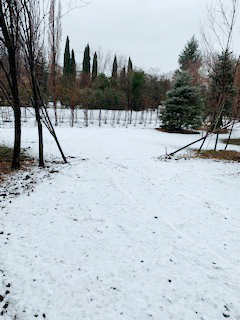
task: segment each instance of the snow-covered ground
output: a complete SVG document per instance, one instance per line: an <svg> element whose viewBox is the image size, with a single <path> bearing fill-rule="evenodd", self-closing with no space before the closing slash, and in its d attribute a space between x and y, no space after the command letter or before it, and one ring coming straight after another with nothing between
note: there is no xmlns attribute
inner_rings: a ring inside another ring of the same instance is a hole
<svg viewBox="0 0 240 320"><path fill-rule="evenodd" d="M52 137L45 131L45 155L49 166L44 169L34 168L29 172L21 172L1 186L0 245L0 297L0 311L4 320L16 319L23 320L41 319L58 320L134 320L169 320L198 320L240 319L240 211L239 188L240 170L239 163L232 163L195 159L159 159L166 151L170 152L200 136L194 135L182 135L163 133L156 130L131 126L114 128L110 126L81 128L57 127L57 134L69 161L66 165L58 163L61 159ZM23 148L28 148L30 154L37 156L37 129L29 124L23 127ZM11 145L13 137L11 123L0 126L1 143ZM211 147L214 143L213 139L206 142L206 146ZM235 131L234 136L239 136L239 131Z"/></svg>

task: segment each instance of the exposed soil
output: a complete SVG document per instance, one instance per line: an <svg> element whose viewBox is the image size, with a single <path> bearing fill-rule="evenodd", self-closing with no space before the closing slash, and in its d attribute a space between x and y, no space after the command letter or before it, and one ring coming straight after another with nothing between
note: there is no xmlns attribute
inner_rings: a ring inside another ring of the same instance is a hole
<svg viewBox="0 0 240 320"><path fill-rule="evenodd" d="M196 150L197 155L201 158L208 159L215 159L220 160L233 161L240 162L240 152L236 151L220 150L216 151L212 150L204 150L206 151L201 151L199 154Z"/></svg>
<svg viewBox="0 0 240 320"><path fill-rule="evenodd" d="M162 128L156 128L157 131L165 132L170 133L188 134L199 134L201 133L195 130L185 130L183 129L179 130L181 129L170 130Z"/></svg>
<svg viewBox="0 0 240 320"><path fill-rule="evenodd" d="M232 138L234 139L230 139L229 142L228 141L228 139L222 139L222 142L227 143L228 142L229 144L234 145L240 145L240 138Z"/></svg>
<svg viewBox="0 0 240 320"><path fill-rule="evenodd" d="M0 146L0 184L3 182L6 177L7 176L12 174L17 171L11 168L12 156L12 149L5 146ZM26 155L27 154L23 152L21 156L21 162L20 160L21 165L21 169L26 170L34 163L34 159L33 159Z"/></svg>

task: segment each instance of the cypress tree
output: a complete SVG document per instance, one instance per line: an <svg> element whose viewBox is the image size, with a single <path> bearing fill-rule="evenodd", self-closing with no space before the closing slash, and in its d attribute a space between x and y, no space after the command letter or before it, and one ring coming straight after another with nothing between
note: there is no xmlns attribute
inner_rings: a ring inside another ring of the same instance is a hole
<svg viewBox="0 0 240 320"><path fill-rule="evenodd" d="M129 56L127 71L127 78L126 89L127 103L128 109L131 109L133 106L132 91L132 83L133 71L133 67L132 62L130 57Z"/></svg>
<svg viewBox="0 0 240 320"><path fill-rule="evenodd" d="M95 80L97 77L98 69L97 54L95 51L94 55L92 69L92 81L96 81Z"/></svg>
<svg viewBox="0 0 240 320"><path fill-rule="evenodd" d="M87 74L90 74L90 51L89 44L85 47L84 54L83 63L83 67L82 71Z"/></svg>
<svg viewBox="0 0 240 320"><path fill-rule="evenodd" d="M68 77L70 75L71 71L70 51L69 42L69 37L67 36L65 48L64 57L63 75L64 77Z"/></svg>
<svg viewBox="0 0 240 320"><path fill-rule="evenodd" d="M128 62L128 67L127 72L129 76L132 72L133 68L132 62L130 56Z"/></svg>
<svg viewBox="0 0 240 320"><path fill-rule="evenodd" d="M112 70L112 78L117 79L117 70L118 72L117 58L115 54Z"/></svg>
<svg viewBox="0 0 240 320"><path fill-rule="evenodd" d="M121 91L122 90L126 90L126 81L127 83L126 79L127 81L126 76L126 69L125 67L121 70L120 75L120 80L119 82Z"/></svg>
<svg viewBox="0 0 240 320"><path fill-rule="evenodd" d="M71 64L70 62L71 68L71 76L74 81L76 78L76 67L75 56L74 51L72 48L71 57Z"/></svg>

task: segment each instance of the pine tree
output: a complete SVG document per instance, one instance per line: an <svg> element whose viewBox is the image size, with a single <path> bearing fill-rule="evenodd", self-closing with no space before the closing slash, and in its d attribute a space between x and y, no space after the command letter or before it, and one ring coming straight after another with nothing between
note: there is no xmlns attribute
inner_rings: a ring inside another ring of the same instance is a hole
<svg viewBox="0 0 240 320"><path fill-rule="evenodd" d="M222 125L222 120L224 116L229 117L232 113L234 98L236 93L236 89L234 85L235 63L232 54L227 51L218 55L215 62L212 73L210 75L210 82L208 96L208 113L211 117L213 128L216 124L216 129Z"/></svg>
<svg viewBox="0 0 240 320"><path fill-rule="evenodd" d="M95 81L96 77L97 79L98 69L97 54L95 51L94 55L92 69L92 81Z"/></svg>
<svg viewBox="0 0 240 320"><path fill-rule="evenodd" d="M71 69L71 77L74 81L76 78L76 67L75 56L74 51L72 48L71 57L70 63Z"/></svg>
<svg viewBox="0 0 240 320"><path fill-rule="evenodd" d="M179 60L178 61L180 65L180 69L186 71L194 65L199 68L199 63L200 65L202 61L202 57L201 52L199 48L198 42L195 38L195 36L193 36L187 43L183 51L179 56Z"/></svg>
<svg viewBox="0 0 240 320"><path fill-rule="evenodd" d="M112 77L113 79L117 79L117 73L118 69L117 58L115 54L112 70Z"/></svg>
<svg viewBox="0 0 240 320"><path fill-rule="evenodd" d="M65 78L69 76L71 72L70 50L69 41L69 37L67 36L65 48L64 57L63 75Z"/></svg>
<svg viewBox="0 0 240 320"><path fill-rule="evenodd" d="M183 71L187 71L191 75L193 84L197 85L195 84L201 85L201 77L199 73L200 68L202 64L202 56L201 52L199 48L198 42L195 37L194 35L188 42L185 47L183 51L179 56L179 60L178 61L180 66L180 70Z"/></svg>
<svg viewBox="0 0 240 320"><path fill-rule="evenodd" d="M89 44L87 44L87 46L85 48L83 62L83 67L82 71L87 74L90 74L90 51Z"/></svg>
<svg viewBox="0 0 240 320"><path fill-rule="evenodd" d="M179 130L191 128L195 128L201 125L202 120L201 116L202 112L203 102L198 88L192 84L192 79L188 72L183 71L178 73L176 76L175 82L172 89L167 93L167 98L166 102L165 109L162 113L161 118L163 127L169 130Z"/></svg>

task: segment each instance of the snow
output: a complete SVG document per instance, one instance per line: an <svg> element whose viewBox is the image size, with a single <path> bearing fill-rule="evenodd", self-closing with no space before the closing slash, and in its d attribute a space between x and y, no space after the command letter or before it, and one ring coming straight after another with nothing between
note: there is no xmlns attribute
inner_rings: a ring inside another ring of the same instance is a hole
<svg viewBox="0 0 240 320"><path fill-rule="evenodd" d="M106 125L99 128L96 124L86 128L78 126L71 128L66 124L55 128L62 147L68 158L68 164L62 164L58 150L50 134L44 129L45 151L47 166L44 170L33 166L30 172L21 171L7 181L0 188L7 195L1 197L0 234L0 295L4 298L0 305L3 320L17 319L22 320L42 319L57 320L116 320L120 319L129 320L161 319L188 320L201 319L205 320L240 319L240 238L239 163L183 158L167 160L158 157L178 148L196 139L200 135L181 135L164 133L142 126L116 126ZM37 130L31 121L23 126L23 148L28 148L30 154L37 156ZM1 141L8 145L12 143L13 131L11 122L0 126ZM205 145L211 147L214 143L212 138ZM234 134L240 136L237 129ZM14 196L14 192L21 195Z"/></svg>

